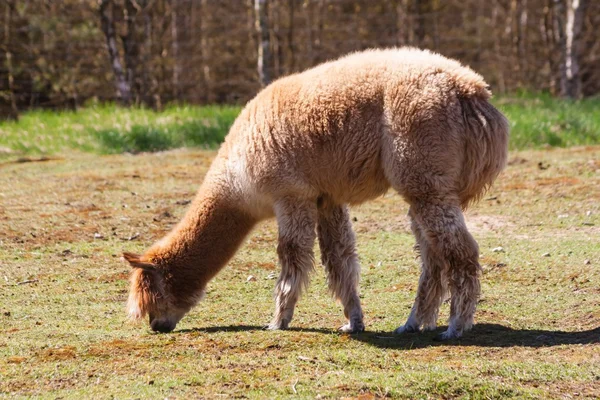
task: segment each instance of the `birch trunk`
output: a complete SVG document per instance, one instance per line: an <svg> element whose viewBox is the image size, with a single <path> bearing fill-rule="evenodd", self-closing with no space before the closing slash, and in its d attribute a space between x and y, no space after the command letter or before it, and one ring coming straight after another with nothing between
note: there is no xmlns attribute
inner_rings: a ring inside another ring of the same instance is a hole
<svg viewBox="0 0 600 400"><path fill-rule="evenodd" d="M585 0L566 0L566 15L564 27L564 34L562 38L561 43L563 57L561 69L561 96L569 98L576 99L581 97L581 80L579 58L580 60L581 36L584 16Z"/></svg>
<svg viewBox="0 0 600 400"><path fill-rule="evenodd" d="M491 19L492 32L494 51L497 66L498 65L503 65L504 61L501 56L501 45L500 41L501 35L501 30L496 31L497 27L498 16L499 10L499 5L497 1L493 5ZM497 68L496 71L498 90L502 94L506 93L506 84L504 74L505 68Z"/></svg>
<svg viewBox="0 0 600 400"><path fill-rule="evenodd" d="M7 72L8 87L10 99L10 107L11 109L9 117L16 120L18 119L18 109L16 103L16 99L14 87L14 79L12 63L12 53L10 49L10 31L12 16L12 12L14 5L13 1L5 5L4 32L4 44L3 44L5 55L5 65Z"/></svg>
<svg viewBox="0 0 600 400"><path fill-rule="evenodd" d="M270 52L269 33L267 17L267 8L268 0L255 0L254 6L255 12L255 28L259 36L259 40L257 58L257 69L260 83L263 88L270 83L271 79L269 68Z"/></svg>
<svg viewBox="0 0 600 400"><path fill-rule="evenodd" d="M100 13L102 30L105 36L108 49L109 56L115 79L116 88L122 103L129 106L131 102L131 87L127 79L126 79L119 55L117 44L116 33L114 25L112 2L111 0L101 0L99 9Z"/></svg>
<svg viewBox="0 0 600 400"><path fill-rule="evenodd" d="M517 48L519 71L520 85L528 81L527 72L527 33L528 15L527 0L519 0L517 7L518 22L517 27Z"/></svg>
<svg viewBox="0 0 600 400"><path fill-rule="evenodd" d="M312 26L313 28L312 13L312 8L309 0L305 0L303 4L304 11L307 36L306 46L306 50L305 52L308 63L303 67L312 67L314 63L313 44L313 33ZM356 22L359 19L355 19Z"/></svg>
<svg viewBox="0 0 600 400"><path fill-rule="evenodd" d="M211 56L210 51L210 46L208 40L208 0L201 0L200 5L200 37L201 63L202 75L205 91L205 99L208 104L212 104L214 101L214 95L211 70L209 62Z"/></svg>
<svg viewBox="0 0 600 400"><path fill-rule="evenodd" d="M295 70L295 58L294 29L294 13L295 9L294 0L289 0L289 23L287 40L289 56L289 62L287 70L287 74L293 73Z"/></svg>
<svg viewBox="0 0 600 400"><path fill-rule="evenodd" d="M179 45L178 22L179 3L178 0L173 0L172 4L171 15L171 45L173 61L172 82L172 91L173 99L176 100L178 99L180 91L180 85L179 80L181 72L181 66L179 60Z"/></svg>
<svg viewBox="0 0 600 400"><path fill-rule="evenodd" d="M133 0L125 0L125 18L127 29L126 34L121 37L124 49L124 57L126 73L126 79L134 97L135 104L138 104L140 100L140 83L136 76L139 53L139 45L135 34L137 14L140 9L139 5Z"/></svg>

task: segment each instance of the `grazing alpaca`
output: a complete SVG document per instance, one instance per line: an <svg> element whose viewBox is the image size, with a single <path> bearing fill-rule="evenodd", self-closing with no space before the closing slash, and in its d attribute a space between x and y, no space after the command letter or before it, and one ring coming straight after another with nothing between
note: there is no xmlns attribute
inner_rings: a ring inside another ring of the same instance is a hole
<svg viewBox="0 0 600 400"><path fill-rule="evenodd" d="M318 236L330 291L341 301L348 323L340 329L345 332L364 331L363 316L358 294L359 265L347 206L378 197L392 187L410 204L409 214L421 256L422 272L414 305L407 322L394 332L399 333L435 328L439 307L449 289L451 296L450 326L440 339L458 338L471 327L479 291L478 245L467 230L461 210L482 195L503 168L507 156L508 122L488 101L490 93L482 77L460 63L429 52L412 49L388 49L356 53L274 82L248 103L234 123L185 217L171 232L142 255L123 254L133 268L128 306L131 317L141 318L148 314L153 331L171 332L182 317L201 299L207 284L229 260L256 222L275 215L279 229L278 255L282 270L275 289L276 306L270 329L287 328L302 290L307 286L314 262L313 245Z"/></svg>

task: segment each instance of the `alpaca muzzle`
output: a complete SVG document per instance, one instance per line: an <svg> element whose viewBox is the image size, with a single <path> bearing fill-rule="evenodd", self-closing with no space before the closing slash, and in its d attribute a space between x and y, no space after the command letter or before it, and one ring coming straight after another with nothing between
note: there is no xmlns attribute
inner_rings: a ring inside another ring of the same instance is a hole
<svg viewBox="0 0 600 400"><path fill-rule="evenodd" d="M177 323L167 319L153 318L152 314L150 316L150 325L151 329L155 332L164 333L168 333L174 330L176 324Z"/></svg>

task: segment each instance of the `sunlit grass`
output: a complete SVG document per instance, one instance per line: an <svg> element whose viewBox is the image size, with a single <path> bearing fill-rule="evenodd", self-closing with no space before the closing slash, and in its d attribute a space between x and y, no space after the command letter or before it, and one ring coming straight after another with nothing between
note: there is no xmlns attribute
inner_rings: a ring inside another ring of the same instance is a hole
<svg viewBox="0 0 600 400"><path fill-rule="evenodd" d="M510 121L511 129L510 145L512 149L538 148L543 146L566 147L577 145L591 145L600 143L600 98L575 101L557 99L547 94L521 94L519 95L502 97L494 100L495 104L502 110Z"/></svg>
<svg viewBox="0 0 600 400"><path fill-rule="evenodd" d="M206 106L202 107L184 106L172 106L160 112L141 108L132 108L128 109L109 104L89 107L76 112L66 111L59 112L38 110L22 114L18 122L6 121L0 123L0 144L4 149L0 153L21 155L40 154L64 154L74 151L91 152L103 154L129 152L155 151L181 147L215 148L222 142L230 127L239 112L239 107L231 106Z"/></svg>
<svg viewBox="0 0 600 400"><path fill-rule="evenodd" d="M0 158L31 155L63 155L74 152L90 152L100 154L151 152L183 147L216 148L223 140L241 108L237 106L171 106L160 112L142 108L124 108L111 104L98 104L76 111L46 111L40 110L23 113L18 122L6 121L0 123ZM534 95L526 93L496 98L492 101L502 110L510 121L511 131L510 146L512 150L546 147L567 147L577 145L600 144L600 99L587 99L579 101L562 100L543 94Z"/></svg>

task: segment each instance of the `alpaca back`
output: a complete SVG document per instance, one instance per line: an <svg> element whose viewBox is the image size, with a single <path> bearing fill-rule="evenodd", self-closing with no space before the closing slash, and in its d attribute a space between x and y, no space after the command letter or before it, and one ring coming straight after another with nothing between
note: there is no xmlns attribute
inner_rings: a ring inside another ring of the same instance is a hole
<svg viewBox="0 0 600 400"><path fill-rule="evenodd" d="M491 138L506 127L503 117L486 102L490 95L483 77L457 62L427 51L407 48L403 49L371 50L354 54L278 80L259 93L243 110L227 138L222 150L231 170L235 170L237 182L243 181L244 192L268 193L273 199L287 195L311 197L326 193L337 203L360 203L383 194L391 185L385 171L384 147L389 145L388 136L393 135L406 142L411 141L410 132L433 115L451 120L453 127L440 129L437 133L460 153L466 140L475 144L464 154L456 154L448 164L465 159L465 165L472 164L476 167L470 175L456 178L464 180L461 191L467 202L478 196L498 173L506 154L485 153L501 146L507 139ZM480 128L472 121L479 116L490 119L487 124L496 133L489 135L486 127ZM470 114L461 112L462 101L469 104ZM462 163L448 168L462 169ZM466 139L465 126L470 133Z"/></svg>

